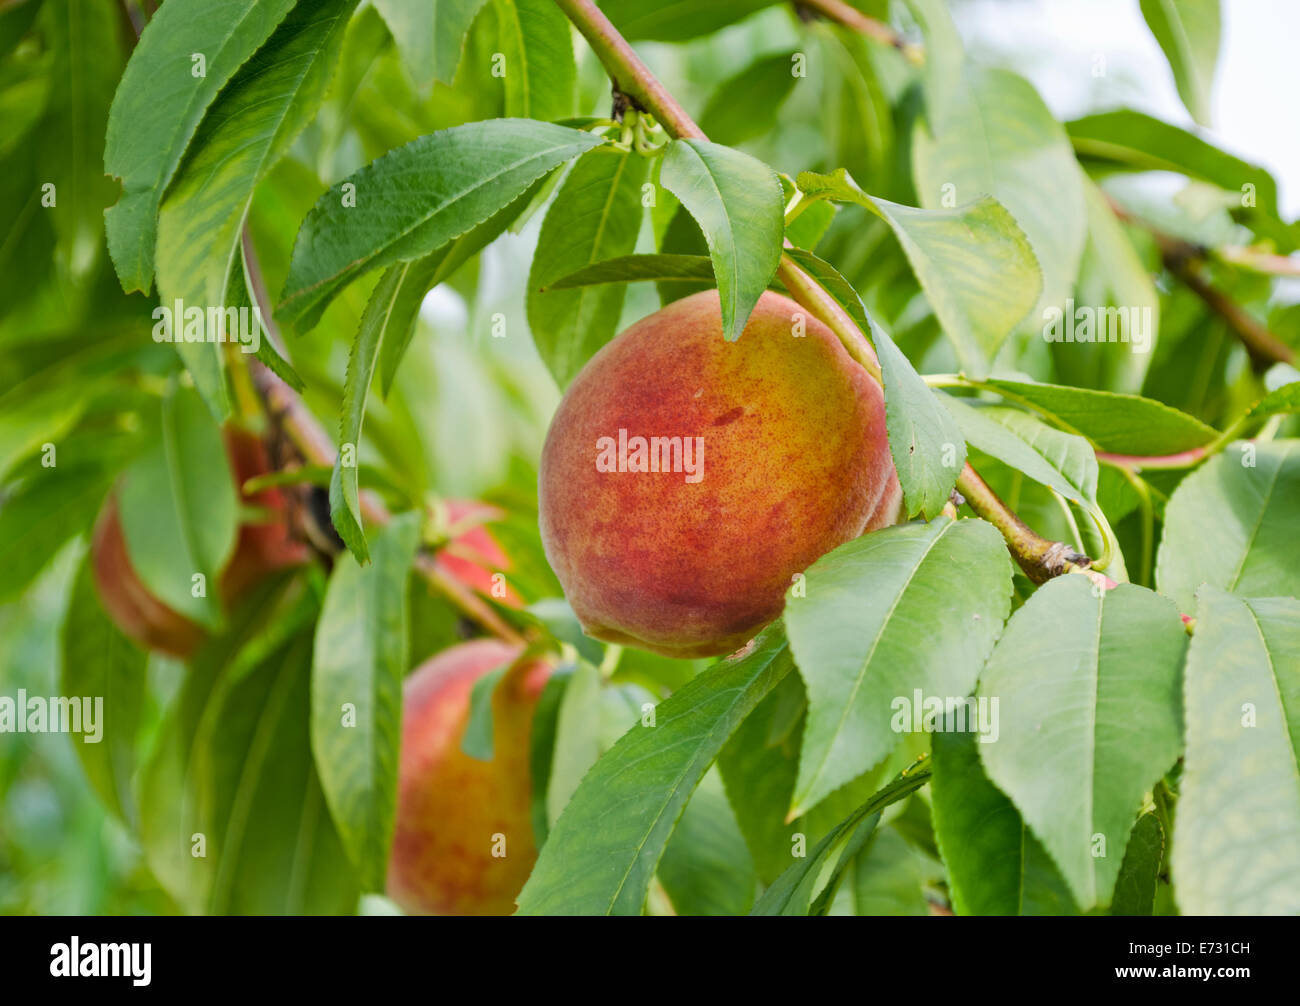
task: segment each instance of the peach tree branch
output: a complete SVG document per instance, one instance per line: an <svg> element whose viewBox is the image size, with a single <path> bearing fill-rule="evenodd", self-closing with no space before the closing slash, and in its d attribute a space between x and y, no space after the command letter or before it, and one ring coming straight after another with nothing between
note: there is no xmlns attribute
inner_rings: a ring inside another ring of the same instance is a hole
<svg viewBox="0 0 1300 1006"><path fill-rule="evenodd" d="M654 116L674 138L706 139L702 131L663 86L592 0L556 0L557 4L590 44L617 88ZM1051 541L1037 534L1003 503L970 465L966 464L956 484L974 511L999 529L1018 564L1037 584L1071 570L1085 570L1096 578L1109 579L1088 568L1093 561L1064 543ZM785 254L777 272L795 300L832 329L852 358L864 366L878 382L882 381L878 364L869 352L865 334L827 291Z"/></svg>

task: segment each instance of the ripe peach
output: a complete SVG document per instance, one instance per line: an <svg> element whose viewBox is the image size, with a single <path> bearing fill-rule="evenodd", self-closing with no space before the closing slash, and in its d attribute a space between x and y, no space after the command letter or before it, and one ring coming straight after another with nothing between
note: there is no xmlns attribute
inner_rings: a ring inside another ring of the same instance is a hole
<svg viewBox="0 0 1300 1006"><path fill-rule="evenodd" d="M202 628L149 592L131 564L115 495L110 494L99 515L92 538L92 560L97 587L103 607L122 631L145 647L181 658L190 656L204 636ZM241 524L234 552L221 574L220 589L224 603L230 605L256 583L278 569L307 562L310 552L291 537L287 523L288 502L281 490L272 488L250 495L240 494L244 505L266 511L266 520ZM228 429L224 433L227 456L236 485L271 469L262 441L244 430Z"/></svg>
<svg viewBox="0 0 1300 1006"><path fill-rule="evenodd" d="M535 705L552 667L544 660L525 661L511 667L493 692L493 757L489 762L472 758L461 750L473 685L481 676L518 658L523 650L495 640L481 639L453 646L416 669L405 682L397 815L388 878L389 895L408 912L421 914L504 915L514 912L515 900L531 870L536 856L531 817L530 736Z"/></svg>
<svg viewBox="0 0 1300 1006"><path fill-rule="evenodd" d="M435 562L441 570L464 585L505 605L519 610L525 603L507 580L495 581L494 576L508 574L514 566L486 524L503 519L504 515L497 507L476 501L446 500L445 517L449 531L449 541L436 553Z"/></svg>
<svg viewBox="0 0 1300 1006"><path fill-rule="evenodd" d="M101 603L113 621L124 633L147 649L160 651L181 658L189 657L203 637L203 630L199 625L169 607L151 593L139 578L131 564L114 493L105 502L96 521L91 550L94 575Z"/></svg>
<svg viewBox="0 0 1300 1006"><path fill-rule="evenodd" d="M539 484L541 533L546 553L575 612L590 635L676 657L712 656L734 651L780 613L793 576L839 544L896 520L901 495L886 436L881 388L848 355L833 333L787 297L765 292L737 342L723 341L718 292L707 291L679 300L631 326L599 351L579 373L558 407L543 449Z"/></svg>

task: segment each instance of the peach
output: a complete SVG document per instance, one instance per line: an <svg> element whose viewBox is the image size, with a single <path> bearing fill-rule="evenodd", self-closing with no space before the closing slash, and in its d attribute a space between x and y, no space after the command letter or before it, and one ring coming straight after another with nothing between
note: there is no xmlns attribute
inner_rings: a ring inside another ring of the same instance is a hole
<svg viewBox="0 0 1300 1006"><path fill-rule="evenodd" d="M160 651L182 659L191 655L205 635L202 627L165 604L148 590L131 564L115 495L111 493L98 516L92 538L92 562L99 595L105 610L124 633L148 649ZM265 520L240 524L235 549L222 572L219 591L227 607L255 584L278 569L307 562L311 553L291 536L287 523L288 503L282 491L272 488L250 495L240 494L244 504L265 511ZM236 485L272 469L262 441L249 432L232 428L224 431L226 453Z"/></svg>
<svg viewBox="0 0 1300 1006"><path fill-rule="evenodd" d="M390 896L410 914L509 915L536 858L531 815L530 739L533 712L553 665L543 660L518 661L523 649L486 638L455 645L421 665L405 681L397 814L387 885ZM461 751L474 683L489 671L513 663L492 693L493 757L488 762L474 758Z"/></svg>
<svg viewBox="0 0 1300 1006"><path fill-rule="evenodd" d="M514 566L486 524L503 519L504 513L491 505L475 501L447 500L444 505L450 540L436 553L435 562L442 571L464 585L507 606L518 609L524 606L524 601L504 577ZM499 573L504 578L499 581L494 579Z"/></svg>
<svg viewBox="0 0 1300 1006"><path fill-rule="evenodd" d="M714 656L734 651L781 613L792 576L838 545L897 520L901 493L888 445L882 390L828 329L789 298L765 292L736 343L723 341L718 292L707 291L679 300L631 326L599 351L578 374L558 407L544 445L539 479L540 527L546 554L588 635L674 657Z"/></svg>

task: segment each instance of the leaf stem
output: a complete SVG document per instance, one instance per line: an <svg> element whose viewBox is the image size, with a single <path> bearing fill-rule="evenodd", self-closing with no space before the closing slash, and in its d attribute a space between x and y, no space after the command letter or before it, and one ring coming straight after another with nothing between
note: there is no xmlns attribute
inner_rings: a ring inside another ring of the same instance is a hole
<svg viewBox="0 0 1300 1006"><path fill-rule="evenodd" d="M1178 469L1192 467L1220 451L1234 440L1249 418L1248 413L1233 424L1209 444L1166 455L1132 455L1109 452L1093 447L1098 461L1117 468L1138 471L1145 469ZM933 388L962 387L992 392L1007 400L1015 402L1051 421L1066 432L1083 436L1079 431L1062 422L1059 418L1031 402L1000 387L959 374L932 374L923 376L924 383Z"/></svg>

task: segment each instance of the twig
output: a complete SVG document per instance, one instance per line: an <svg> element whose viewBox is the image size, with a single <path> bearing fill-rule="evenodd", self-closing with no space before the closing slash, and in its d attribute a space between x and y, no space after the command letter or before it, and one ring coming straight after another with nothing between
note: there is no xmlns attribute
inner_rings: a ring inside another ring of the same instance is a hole
<svg viewBox="0 0 1300 1006"><path fill-rule="evenodd" d="M924 58L924 52L921 46L909 42L891 26L867 15L842 0L799 0L797 6L812 11L825 18L897 50L913 64L920 64Z"/></svg>
<svg viewBox="0 0 1300 1006"><path fill-rule="evenodd" d="M958 477L956 485L966 502L976 514L996 527L1003 535L1015 560L1028 577L1035 583L1043 583L1074 568L1085 569L1092 563L1090 559L1065 543L1050 540L1035 532L1011 511L971 466L968 462Z"/></svg>
<svg viewBox="0 0 1300 1006"><path fill-rule="evenodd" d="M643 62L606 16L589 0L556 0L557 4L588 42L611 77L617 89L633 101L639 109L651 112L662 126L677 139L704 138L702 131Z"/></svg>
<svg viewBox="0 0 1300 1006"><path fill-rule="evenodd" d="M1214 312L1220 316L1243 344L1257 370L1265 369L1273 363L1282 362L1294 365L1296 358L1295 351L1280 340L1232 298L1210 284L1203 275L1203 263L1211 250L1167 233L1132 213L1107 194L1107 201L1118 219L1140 227L1150 233L1161 253L1164 266ZM1224 260L1230 261L1233 253L1223 249L1230 256Z"/></svg>
<svg viewBox="0 0 1300 1006"><path fill-rule="evenodd" d="M1263 370L1278 362L1294 365L1296 358L1295 352L1270 332L1267 327L1256 319L1233 299L1207 282L1196 259L1186 258L1177 248L1169 250L1162 246L1162 256L1165 266L1213 311L1221 316L1245 347L1256 370Z"/></svg>
<svg viewBox="0 0 1300 1006"><path fill-rule="evenodd" d="M1148 456L1120 454L1098 450L1095 453L1098 460L1113 467L1129 471L1191 468L1212 453L1209 447L1197 447L1184 451L1167 455Z"/></svg>
<svg viewBox="0 0 1300 1006"><path fill-rule="evenodd" d="M1230 246L1210 247L1209 254L1227 264L1265 275L1300 277L1300 260L1292 257L1264 251L1250 246Z"/></svg>

